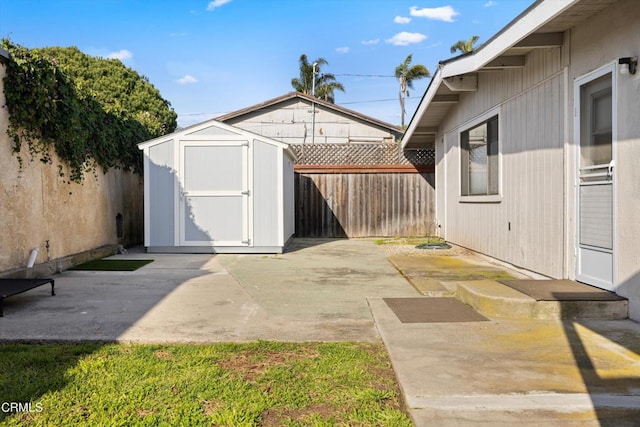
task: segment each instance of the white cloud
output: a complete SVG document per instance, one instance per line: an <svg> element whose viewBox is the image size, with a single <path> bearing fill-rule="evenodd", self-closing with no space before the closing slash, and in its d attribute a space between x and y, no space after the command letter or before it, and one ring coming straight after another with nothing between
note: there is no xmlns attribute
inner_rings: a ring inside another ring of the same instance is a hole
<svg viewBox="0 0 640 427"><path fill-rule="evenodd" d="M411 18L407 17L397 16L394 18L394 22L400 24L407 24L411 22Z"/></svg>
<svg viewBox="0 0 640 427"><path fill-rule="evenodd" d="M191 84L196 83L199 81L194 77L192 76L187 74L180 78L181 79L176 80L177 83L182 85L187 84Z"/></svg>
<svg viewBox="0 0 640 427"><path fill-rule="evenodd" d="M486 7L488 7L497 6L498 4L498 3L492 0L487 1L483 6Z"/></svg>
<svg viewBox="0 0 640 427"><path fill-rule="evenodd" d="M396 34L391 38L384 40L388 43L398 46L406 46L412 44L419 43L427 39L426 35L419 33L401 32Z"/></svg>
<svg viewBox="0 0 640 427"><path fill-rule="evenodd" d="M410 15L414 17L419 17L443 21L448 22L454 22L453 18L459 14L459 12L455 11L452 6L447 6L432 8L425 8L419 9L415 6L410 7Z"/></svg>
<svg viewBox="0 0 640 427"><path fill-rule="evenodd" d="M350 48L345 46L346 47L340 47L336 48L336 52L344 54L348 53L350 50Z"/></svg>
<svg viewBox="0 0 640 427"><path fill-rule="evenodd" d="M374 45L379 43L380 39L372 39L370 40L365 40L361 42L364 45Z"/></svg>
<svg viewBox="0 0 640 427"><path fill-rule="evenodd" d="M111 52L107 57L107 58L112 59L118 59L122 61L123 60L129 59L133 57L133 53L128 50L124 49L115 52Z"/></svg>
<svg viewBox="0 0 640 427"><path fill-rule="evenodd" d="M206 10L209 11L211 11L228 3L232 1L230 0L214 0L209 2Z"/></svg>

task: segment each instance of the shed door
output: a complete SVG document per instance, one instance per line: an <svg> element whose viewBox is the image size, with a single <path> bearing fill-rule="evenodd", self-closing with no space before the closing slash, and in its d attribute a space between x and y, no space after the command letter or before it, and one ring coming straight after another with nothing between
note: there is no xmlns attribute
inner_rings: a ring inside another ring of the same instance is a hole
<svg viewBox="0 0 640 427"><path fill-rule="evenodd" d="M576 118L579 122L577 127L579 132L578 191L577 197L578 219L577 265L576 278L586 283L609 290L613 290L614 252L614 187L613 130L614 116L612 86L612 73L607 73L599 77L576 83L579 96L579 110Z"/></svg>
<svg viewBox="0 0 640 427"><path fill-rule="evenodd" d="M224 141L220 142L202 141L180 141L180 213L179 230L181 246L250 246L251 242L249 234L249 190L248 163L249 141Z"/></svg>

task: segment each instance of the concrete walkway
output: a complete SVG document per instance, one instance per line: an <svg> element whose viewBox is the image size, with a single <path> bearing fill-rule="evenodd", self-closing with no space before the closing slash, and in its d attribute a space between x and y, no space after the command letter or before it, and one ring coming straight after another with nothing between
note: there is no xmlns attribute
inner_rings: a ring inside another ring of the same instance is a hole
<svg viewBox="0 0 640 427"><path fill-rule="evenodd" d="M298 239L284 255L206 255L130 253L119 258L154 258L154 262L134 272L102 272L68 271L56 276L56 297L45 286L5 300L5 317L0 318L0 340L85 340L139 342L200 342L245 341L259 339L294 341L384 340L416 426L468 426L555 425L559 426L640 425L640 324L630 321L549 321L492 319L483 322L402 324L384 301L383 297L422 297L390 263L384 249L368 240L322 240Z"/></svg>
<svg viewBox="0 0 640 427"><path fill-rule="evenodd" d="M261 339L292 341L340 341L347 340L380 341L366 298L381 296L416 296L416 292L387 260L383 250L366 240L299 240L293 242L284 255L225 255L128 253L114 258L139 258L156 260L135 272L102 272L69 270L55 276L56 296L51 296L47 285L5 300L5 317L0 318L0 340L83 340L137 342L201 342L246 341Z"/></svg>

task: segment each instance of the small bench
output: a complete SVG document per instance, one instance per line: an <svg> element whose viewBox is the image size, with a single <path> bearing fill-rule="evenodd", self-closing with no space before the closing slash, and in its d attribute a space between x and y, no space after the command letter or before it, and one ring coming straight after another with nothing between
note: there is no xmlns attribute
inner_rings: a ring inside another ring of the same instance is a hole
<svg viewBox="0 0 640 427"><path fill-rule="evenodd" d="M0 279L0 317L3 317L3 307L4 299L11 296L22 293L48 283L51 283L51 296L55 295L54 288L54 279L49 278L35 279L10 279L6 278L4 279Z"/></svg>

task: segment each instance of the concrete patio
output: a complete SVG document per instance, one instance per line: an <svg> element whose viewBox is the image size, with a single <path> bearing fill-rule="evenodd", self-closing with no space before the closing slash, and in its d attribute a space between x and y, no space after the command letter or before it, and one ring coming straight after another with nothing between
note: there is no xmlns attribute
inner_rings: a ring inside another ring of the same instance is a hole
<svg viewBox="0 0 640 427"><path fill-rule="evenodd" d="M0 318L0 340L13 341L61 340L66 341L179 342L220 342L262 339L292 341L332 341L337 340L384 341L415 425L466 426L556 425L561 426L637 425L640 415L640 324L629 320L543 320L509 319L485 315L489 320L474 322L402 323L382 298L427 298L406 280L413 272L399 271L388 261L389 251L369 240L295 239L283 255L226 255L148 254L138 251L116 257L154 259L153 263L133 272L66 271L56 276L56 297L45 286L5 300L5 317ZM521 274L470 253L452 253L451 260L461 257L485 271Z"/></svg>

